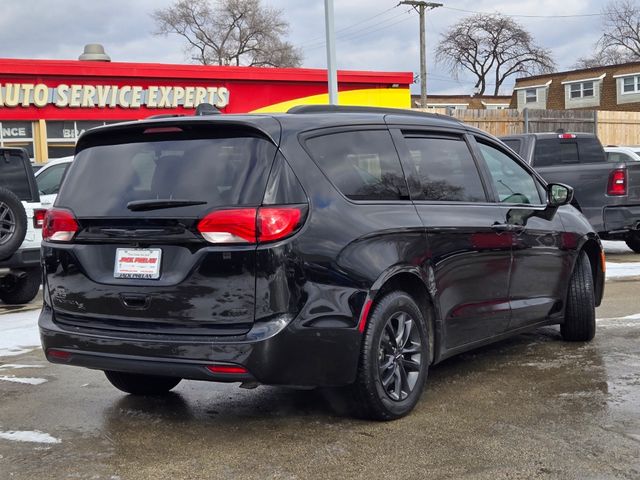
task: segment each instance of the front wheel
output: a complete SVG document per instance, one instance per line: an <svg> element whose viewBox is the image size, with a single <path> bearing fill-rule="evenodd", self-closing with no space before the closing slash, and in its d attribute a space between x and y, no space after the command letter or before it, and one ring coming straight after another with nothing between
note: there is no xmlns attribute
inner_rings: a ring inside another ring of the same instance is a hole
<svg viewBox="0 0 640 480"><path fill-rule="evenodd" d="M561 333L564 340L569 341L589 341L593 339L595 335L596 326L595 317L595 299L593 277L590 261L585 253L581 252L575 266L570 282L564 322L561 326Z"/></svg>
<svg viewBox="0 0 640 480"><path fill-rule="evenodd" d="M355 414L362 417L377 420L393 420L406 415L415 407L422 393L428 372L429 354L428 331L424 316L414 300L406 292L396 291L384 295L372 308L364 335L356 382L350 387L354 402Z"/></svg>
<svg viewBox="0 0 640 480"><path fill-rule="evenodd" d="M124 392L135 395L159 395L167 393L181 382L181 378L128 373L113 371L105 371L105 375L111 384L118 389Z"/></svg>

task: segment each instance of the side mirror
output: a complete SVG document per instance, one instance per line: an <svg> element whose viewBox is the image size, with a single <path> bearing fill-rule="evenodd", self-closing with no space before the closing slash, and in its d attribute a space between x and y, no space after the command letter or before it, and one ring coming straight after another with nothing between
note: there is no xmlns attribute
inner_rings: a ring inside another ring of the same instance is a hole
<svg viewBox="0 0 640 480"><path fill-rule="evenodd" d="M573 197L573 188L567 185L563 184L556 184L552 183L547 185L547 194L548 198L547 203L549 207L559 207L568 204L572 201Z"/></svg>

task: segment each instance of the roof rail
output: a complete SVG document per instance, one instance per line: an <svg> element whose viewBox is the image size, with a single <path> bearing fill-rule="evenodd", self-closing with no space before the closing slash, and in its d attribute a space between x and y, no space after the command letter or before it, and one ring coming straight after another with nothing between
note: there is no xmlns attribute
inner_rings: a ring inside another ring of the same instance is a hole
<svg viewBox="0 0 640 480"><path fill-rule="evenodd" d="M445 115L415 111L408 109L380 107L356 106L328 105L301 105L293 107L286 112L289 114L306 114L329 113L370 113L389 114L411 116L426 118L434 118L448 120L459 123L457 119Z"/></svg>

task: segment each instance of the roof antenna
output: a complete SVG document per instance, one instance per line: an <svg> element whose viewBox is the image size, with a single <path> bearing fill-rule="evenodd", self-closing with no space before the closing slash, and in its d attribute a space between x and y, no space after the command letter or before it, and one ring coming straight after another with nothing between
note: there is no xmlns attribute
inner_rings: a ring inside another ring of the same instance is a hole
<svg viewBox="0 0 640 480"><path fill-rule="evenodd" d="M196 108L195 116L215 115L219 115L221 114L220 110L213 105L209 103L200 103Z"/></svg>

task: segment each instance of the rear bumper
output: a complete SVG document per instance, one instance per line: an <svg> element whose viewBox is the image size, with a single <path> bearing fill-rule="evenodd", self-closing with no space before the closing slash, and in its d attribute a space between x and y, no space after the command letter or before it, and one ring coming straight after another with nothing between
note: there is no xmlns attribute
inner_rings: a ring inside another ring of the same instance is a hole
<svg viewBox="0 0 640 480"><path fill-rule="evenodd" d="M47 354L48 361L96 369L171 376L187 379L230 382L255 381L266 384L298 386L337 386L352 383L355 379L360 348L361 334L354 328L311 328L299 326L296 320L288 322L283 318L257 325L245 335L236 337L208 337L201 339L194 337L118 334L110 332L63 327L55 322L54 312L46 305L40 314L39 323L42 344L45 352L53 349L69 353L63 358ZM245 366L247 374L213 373L206 368L213 365Z"/></svg>
<svg viewBox="0 0 640 480"><path fill-rule="evenodd" d="M604 212L604 224L606 232L615 232L633 230L637 229L640 224L640 205L633 205L631 206L619 206L605 207Z"/></svg>
<svg viewBox="0 0 640 480"><path fill-rule="evenodd" d="M4 260L0 261L0 268L20 269L23 268L35 268L40 266L40 251L39 247L34 249L22 249L18 250L10 257Z"/></svg>

